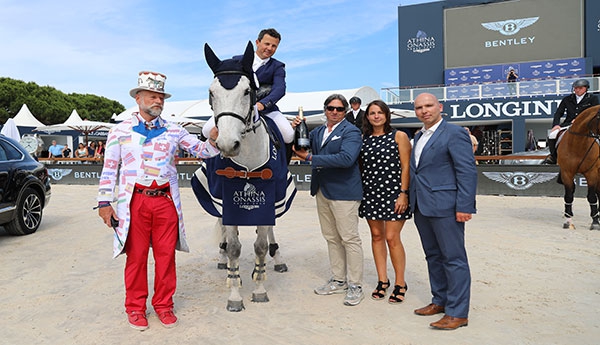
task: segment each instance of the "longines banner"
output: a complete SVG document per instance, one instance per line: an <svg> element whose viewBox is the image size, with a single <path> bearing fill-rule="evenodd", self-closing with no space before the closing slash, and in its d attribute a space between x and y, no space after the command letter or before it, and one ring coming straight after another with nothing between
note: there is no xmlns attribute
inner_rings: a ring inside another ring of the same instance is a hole
<svg viewBox="0 0 600 345"><path fill-rule="evenodd" d="M465 7L449 8L444 10L445 38L445 68L499 64L508 61L541 61L549 59L557 59L580 58L584 56L583 27L583 0L530 0L526 1L509 1Z"/></svg>
<svg viewBox="0 0 600 345"><path fill-rule="evenodd" d="M480 164L478 168L478 181L477 194L482 195L502 195L563 197L563 186L555 182L558 175L558 167L542 165L488 165ZM82 164L48 164L47 167L50 173L52 184L87 185L98 185L102 165ZM290 170L293 176L297 189L306 191L310 189L311 169L310 165L290 165ZM178 165L178 174L180 186L185 187L190 187L190 181L198 165ZM584 177L578 175L575 179L577 197L586 197L587 184Z"/></svg>

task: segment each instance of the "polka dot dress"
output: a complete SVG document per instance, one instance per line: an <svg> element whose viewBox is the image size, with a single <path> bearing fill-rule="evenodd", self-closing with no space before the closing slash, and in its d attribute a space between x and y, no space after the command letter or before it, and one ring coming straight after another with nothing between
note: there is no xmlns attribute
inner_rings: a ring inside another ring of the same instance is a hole
<svg viewBox="0 0 600 345"><path fill-rule="evenodd" d="M401 188L401 169L398 149L398 145L395 141L395 131L379 136L371 136L363 138L363 142L360 155L362 166L363 197L359 209L359 216L371 220L399 220L411 218L410 210L402 214L398 214L393 210Z"/></svg>

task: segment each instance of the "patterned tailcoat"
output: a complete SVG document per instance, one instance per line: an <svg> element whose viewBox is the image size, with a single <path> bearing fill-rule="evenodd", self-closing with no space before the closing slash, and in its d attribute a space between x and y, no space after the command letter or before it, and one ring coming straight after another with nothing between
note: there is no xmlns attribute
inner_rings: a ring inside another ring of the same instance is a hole
<svg viewBox="0 0 600 345"><path fill-rule="evenodd" d="M159 117L157 126L161 129L159 134L150 139L132 129L140 124L139 116L134 116L114 126L109 132L106 144L104 163L100 179L98 201L117 201L117 215L120 221L114 240L113 249L113 258L123 254L131 219L129 207L135 183L139 179L166 179L170 182L171 195L178 214L179 234L176 249L181 251L190 252L186 240L178 183L178 176L175 164L178 146L184 149L197 158L208 158L219 154L218 150L206 142L202 142L194 135L190 134L178 124L166 121ZM114 194L117 177L119 181L117 199Z"/></svg>

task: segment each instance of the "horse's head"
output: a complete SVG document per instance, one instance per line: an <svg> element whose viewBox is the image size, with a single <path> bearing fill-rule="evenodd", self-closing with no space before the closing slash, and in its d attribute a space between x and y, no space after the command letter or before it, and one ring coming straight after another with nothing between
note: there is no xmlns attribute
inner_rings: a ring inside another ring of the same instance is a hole
<svg viewBox="0 0 600 345"><path fill-rule="evenodd" d="M245 52L241 60L236 58L221 61L206 43L204 47L206 60L215 77L209 89L209 101L213 109L215 122L219 131L219 135L216 144L224 157L233 157L239 154L242 138L252 125L253 112L256 96L256 86L254 81L252 65L254 58L254 53L252 43L248 42Z"/></svg>
<svg viewBox="0 0 600 345"><path fill-rule="evenodd" d="M593 106L582 111L576 118L573 122L571 127L568 131L572 134L598 139L600 138L600 106Z"/></svg>

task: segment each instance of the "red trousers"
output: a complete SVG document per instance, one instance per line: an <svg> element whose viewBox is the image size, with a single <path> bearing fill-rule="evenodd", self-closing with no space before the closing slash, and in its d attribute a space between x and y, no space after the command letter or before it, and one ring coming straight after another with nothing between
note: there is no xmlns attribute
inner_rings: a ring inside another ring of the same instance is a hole
<svg viewBox="0 0 600 345"><path fill-rule="evenodd" d="M169 196L149 196L142 194L134 193L130 204L131 220L125 247L127 257L124 275L126 294L125 304L126 312L137 311L146 311L146 302L148 295L148 253L151 245L155 263L154 292L152 304L156 312L171 310L173 306L173 298L176 288L176 276L175 249L179 234L178 225L178 216L173 202ZM149 188L159 188L154 184Z"/></svg>

